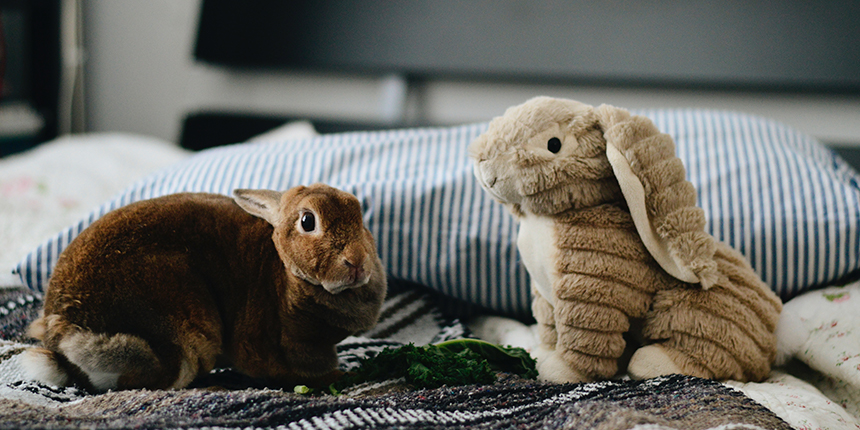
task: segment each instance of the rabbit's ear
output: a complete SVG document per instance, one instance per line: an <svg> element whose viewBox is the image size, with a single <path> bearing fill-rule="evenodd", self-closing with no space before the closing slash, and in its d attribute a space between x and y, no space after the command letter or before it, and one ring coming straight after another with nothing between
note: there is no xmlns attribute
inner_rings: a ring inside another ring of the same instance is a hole
<svg viewBox="0 0 860 430"><path fill-rule="evenodd" d="M251 214L265 220L274 226L278 226L281 220L280 201L283 193L275 191L269 190L236 189L234 192L234 200L242 209Z"/></svg>
<svg viewBox="0 0 860 430"><path fill-rule="evenodd" d="M625 110L602 104L596 111L606 142L606 155L617 179L640 237L653 257L667 273L680 280L690 283L701 283L704 288L709 288L716 280L715 245L713 237L704 231L705 221L704 212L696 206L696 191L692 184L685 179L685 169L680 159L676 157L674 142L669 135L661 133L648 118L633 116Z"/></svg>

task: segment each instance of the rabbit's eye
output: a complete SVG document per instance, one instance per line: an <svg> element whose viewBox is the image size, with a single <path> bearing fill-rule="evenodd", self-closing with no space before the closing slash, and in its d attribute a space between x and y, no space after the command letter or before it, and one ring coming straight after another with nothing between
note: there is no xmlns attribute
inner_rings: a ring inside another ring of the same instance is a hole
<svg viewBox="0 0 860 430"><path fill-rule="evenodd" d="M548 139L547 145L547 149L554 154L559 152L561 149L562 143L560 139L556 137L555 137Z"/></svg>
<svg viewBox="0 0 860 430"><path fill-rule="evenodd" d="M314 214L310 212L305 212L301 214L300 223L301 228L306 232L313 232L316 227L316 222Z"/></svg>

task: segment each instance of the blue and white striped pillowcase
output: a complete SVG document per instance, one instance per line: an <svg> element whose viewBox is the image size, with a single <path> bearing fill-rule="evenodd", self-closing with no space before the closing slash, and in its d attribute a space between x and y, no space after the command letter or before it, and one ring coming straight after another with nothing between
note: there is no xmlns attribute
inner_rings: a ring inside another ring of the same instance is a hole
<svg viewBox="0 0 860 430"><path fill-rule="evenodd" d="M286 189L297 184L324 182L358 195L365 212L365 221L376 238L382 260L392 276L426 285L447 295L503 313L521 316L530 314L528 277L515 248L516 224L502 206L492 200L475 181L466 152L467 145L486 128L486 123L449 128L434 128L328 135L308 140L241 144L209 150L143 179L75 225L68 228L26 257L15 269L31 289L42 292L58 255L81 230L107 212L134 201L182 191L200 191L230 194L234 188ZM694 110L651 110L639 112L653 119L657 127L675 137L678 154L687 167L688 177L699 190L699 204L706 210L710 232L742 252L765 281L785 300L813 286L826 284L859 268L860 192L857 173L813 139L771 121L736 113Z"/></svg>

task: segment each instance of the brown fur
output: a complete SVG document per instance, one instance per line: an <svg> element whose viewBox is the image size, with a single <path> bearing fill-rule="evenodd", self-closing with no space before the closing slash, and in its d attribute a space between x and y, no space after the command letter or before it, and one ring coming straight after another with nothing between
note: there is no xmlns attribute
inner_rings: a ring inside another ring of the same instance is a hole
<svg viewBox="0 0 860 430"><path fill-rule="evenodd" d="M696 206L695 188L685 180L685 172L670 136L660 133L649 120L607 105L596 108L573 101L540 97L509 109L503 116L492 120L488 130L469 147L477 178L488 192L508 207L523 223L552 222L553 261L532 265L533 313L537 321L540 342L538 366L543 378L559 381L578 381L613 377L625 364L628 332L639 332L648 346L634 354L629 366L638 370L634 377L649 377L673 371L714 379L759 380L766 379L775 356L775 328L782 303L758 277L741 255L705 232L704 212ZM656 238L664 243L671 258L699 280L691 284L668 274L644 243L607 154L608 141L619 150L644 190L646 215ZM551 297L543 297L536 279L552 279ZM553 153L547 149L547 140L556 137L563 142L561 151Z"/></svg>
<svg viewBox="0 0 860 430"><path fill-rule="evenodd" d="M80 234L60 256L46 294L44 316L33 324L30 332L42 341L43 349L34 351L35 365L52 361L72 379L95 388L180 388L213 368L218 360L254 377L265 378L284 384L319 384L337 376L335 344L349 335L375 325L386 290L386 280L371 234L363 225L359 202L353 195L319 184L308 187L296 187L282 194L269 191L237 190L236 202L227 196L185 193L138 202L108 213ZM307 209L315 213L320 234L306 234L299 230L298 216ZM337 285L355 283L334 295L318 283L331 282ZM369 274L369 280L362 284L356 280ZM102 374L108 374L105 381L94 381Z"/></svg>

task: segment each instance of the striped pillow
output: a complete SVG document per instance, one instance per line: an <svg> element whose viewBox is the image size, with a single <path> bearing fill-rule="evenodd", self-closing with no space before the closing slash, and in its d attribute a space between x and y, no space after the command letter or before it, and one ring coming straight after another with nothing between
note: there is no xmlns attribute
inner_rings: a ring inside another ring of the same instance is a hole
<svg viewBox="0 0 860 430"><path fill-rule="evenodd" d="M391 276L426 285L451 297L517 317L530 314L528 278L515 246L516 226L511 216L484 192L474 178L466 150L469 143L487 128L485 123L448 128L429 128L326 135L306 140L255 142L210 149L143 179L75 225L68 228L27 256L15 270L31 289L42 292L58 255L82 229L106 212L138 200L184 191L202 191L229 194L236 188L286 189L297 184L325 182L359 196L367 225L377 239L380 255ZM737 113L696 110L649 110L637 112L653 119L658 127L675 138L678 154L687 168L688 178L699 190L699 203L707 213L710 232L742 252L765 281L786 300L810 288L827 284L860 267L860 192L857 173L833 153L809 137L771 121Z"/></svg>

